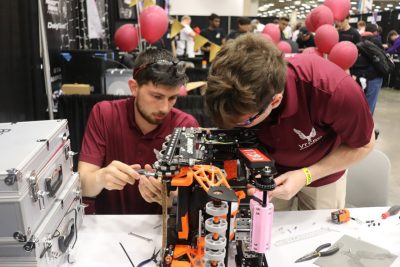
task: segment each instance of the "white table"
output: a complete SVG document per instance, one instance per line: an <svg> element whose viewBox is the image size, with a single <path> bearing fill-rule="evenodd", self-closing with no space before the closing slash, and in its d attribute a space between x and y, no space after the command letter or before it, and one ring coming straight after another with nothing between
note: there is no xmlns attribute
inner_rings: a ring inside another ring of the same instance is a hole
<svg viewBox="0 0 400 267"><path fill-rule="evenodd" d="M334 224L330 221L331 210L317 210L309 211L275 212L272 236L272 248L266 253L269 266L275 267L290 266L314 266L314 260L302 263L294 264L294 261L323 243L335 243L342 235L346 234L377 245L388 250L395 255L400 255L400 222L399 215L393 216L385 220L380 220L380 226L369 226L365 224L360 224L352 220L347 223L338 225ZM64 265L64 267L108 266L131 266L119 243L121 242L135 265L151 256L155 247L160 248L161 240L161 227L153 228L161 223L161 217L154 215L111 215L105 216L91 215L84 218L84 222L78 233L78 240L75 246L75 263L71 265ZM382 212L387 211L387 207L379 208L366 208L350 209L350 215L363 221L372 220L378 221ZM325 232L317 236L284 245L276 245L278 241L312 232L320 231L321 227L325 229ZM150 242L128 235L132 231L155 240ZM400 267L400 257L391 265ZM155 266L154 262L149 264L145 267Z"/></svg>

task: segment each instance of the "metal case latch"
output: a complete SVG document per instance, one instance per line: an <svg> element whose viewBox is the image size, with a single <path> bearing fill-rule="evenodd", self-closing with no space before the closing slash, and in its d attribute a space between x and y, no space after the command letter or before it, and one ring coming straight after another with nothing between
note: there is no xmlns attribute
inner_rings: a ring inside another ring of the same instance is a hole
<svg viewBox="0 0 400 267"><path fill-rule="evenodd" d="M14 168L13 168L6 171L8 174L4 180L5 184L9 186L14 185L16 181L20 179L21 175L21 172Z"/></svg>
<svg viewBox="0 0 400 267"><path fill-rule="evenodd" d="M35 203L38 199L38 193L39 189L38 182L38 178L35 172L33 170L32 172L28 179L30 193L31 197Z"/></svg>

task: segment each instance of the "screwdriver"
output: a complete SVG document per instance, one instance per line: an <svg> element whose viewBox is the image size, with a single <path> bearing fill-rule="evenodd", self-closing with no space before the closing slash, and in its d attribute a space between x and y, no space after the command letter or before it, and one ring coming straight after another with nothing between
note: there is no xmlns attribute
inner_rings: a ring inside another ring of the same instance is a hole
<svg viewBox="0 0 400 267"><path fill-rule="evenodd" d="M382 214L382 218L385 219L393 215L397 214L400 210L400 205L397 205L390 207L389 210Z"/></svg>

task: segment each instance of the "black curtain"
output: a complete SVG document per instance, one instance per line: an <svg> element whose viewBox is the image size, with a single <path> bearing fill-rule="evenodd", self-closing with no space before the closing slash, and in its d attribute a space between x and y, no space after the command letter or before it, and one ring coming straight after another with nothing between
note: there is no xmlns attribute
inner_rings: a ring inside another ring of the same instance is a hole
<svg viewBox="0 0 400 267"><path fill-rule="evenodd" d="M44 84L43 72L41 68L41 61L39 51L39 31L38 10L37 1L27 0L0 0L0 35L2 38L0 45L0 122L19 121L45 119L49 118L46 112L47 102Z"/></svg>

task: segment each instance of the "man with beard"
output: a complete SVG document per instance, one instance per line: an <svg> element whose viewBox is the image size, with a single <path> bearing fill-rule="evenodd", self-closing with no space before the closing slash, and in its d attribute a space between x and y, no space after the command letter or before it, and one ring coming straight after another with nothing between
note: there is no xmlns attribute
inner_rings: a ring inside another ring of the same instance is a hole
<svg viewBox="0 0 400 267"><path fill-rule="evenodd" d="M127 99L101 102L95 105L92 110L87 124L80 153L78 168L81 178L83 196L96 197L95 202L96 214L154 214L161 213L161 181L152 177L147 177L138 174L137 170L143 167L151 171L151 166L156 160L154 149L160 150L166 136L171 133L175 127L199 127L194 117L177 109L173 108L179 94L180 88L187 80L184 63L176 60L170 52L161 49L151 48L139 54L135 61L133 77L128 83L133 96Z"/></svg>

